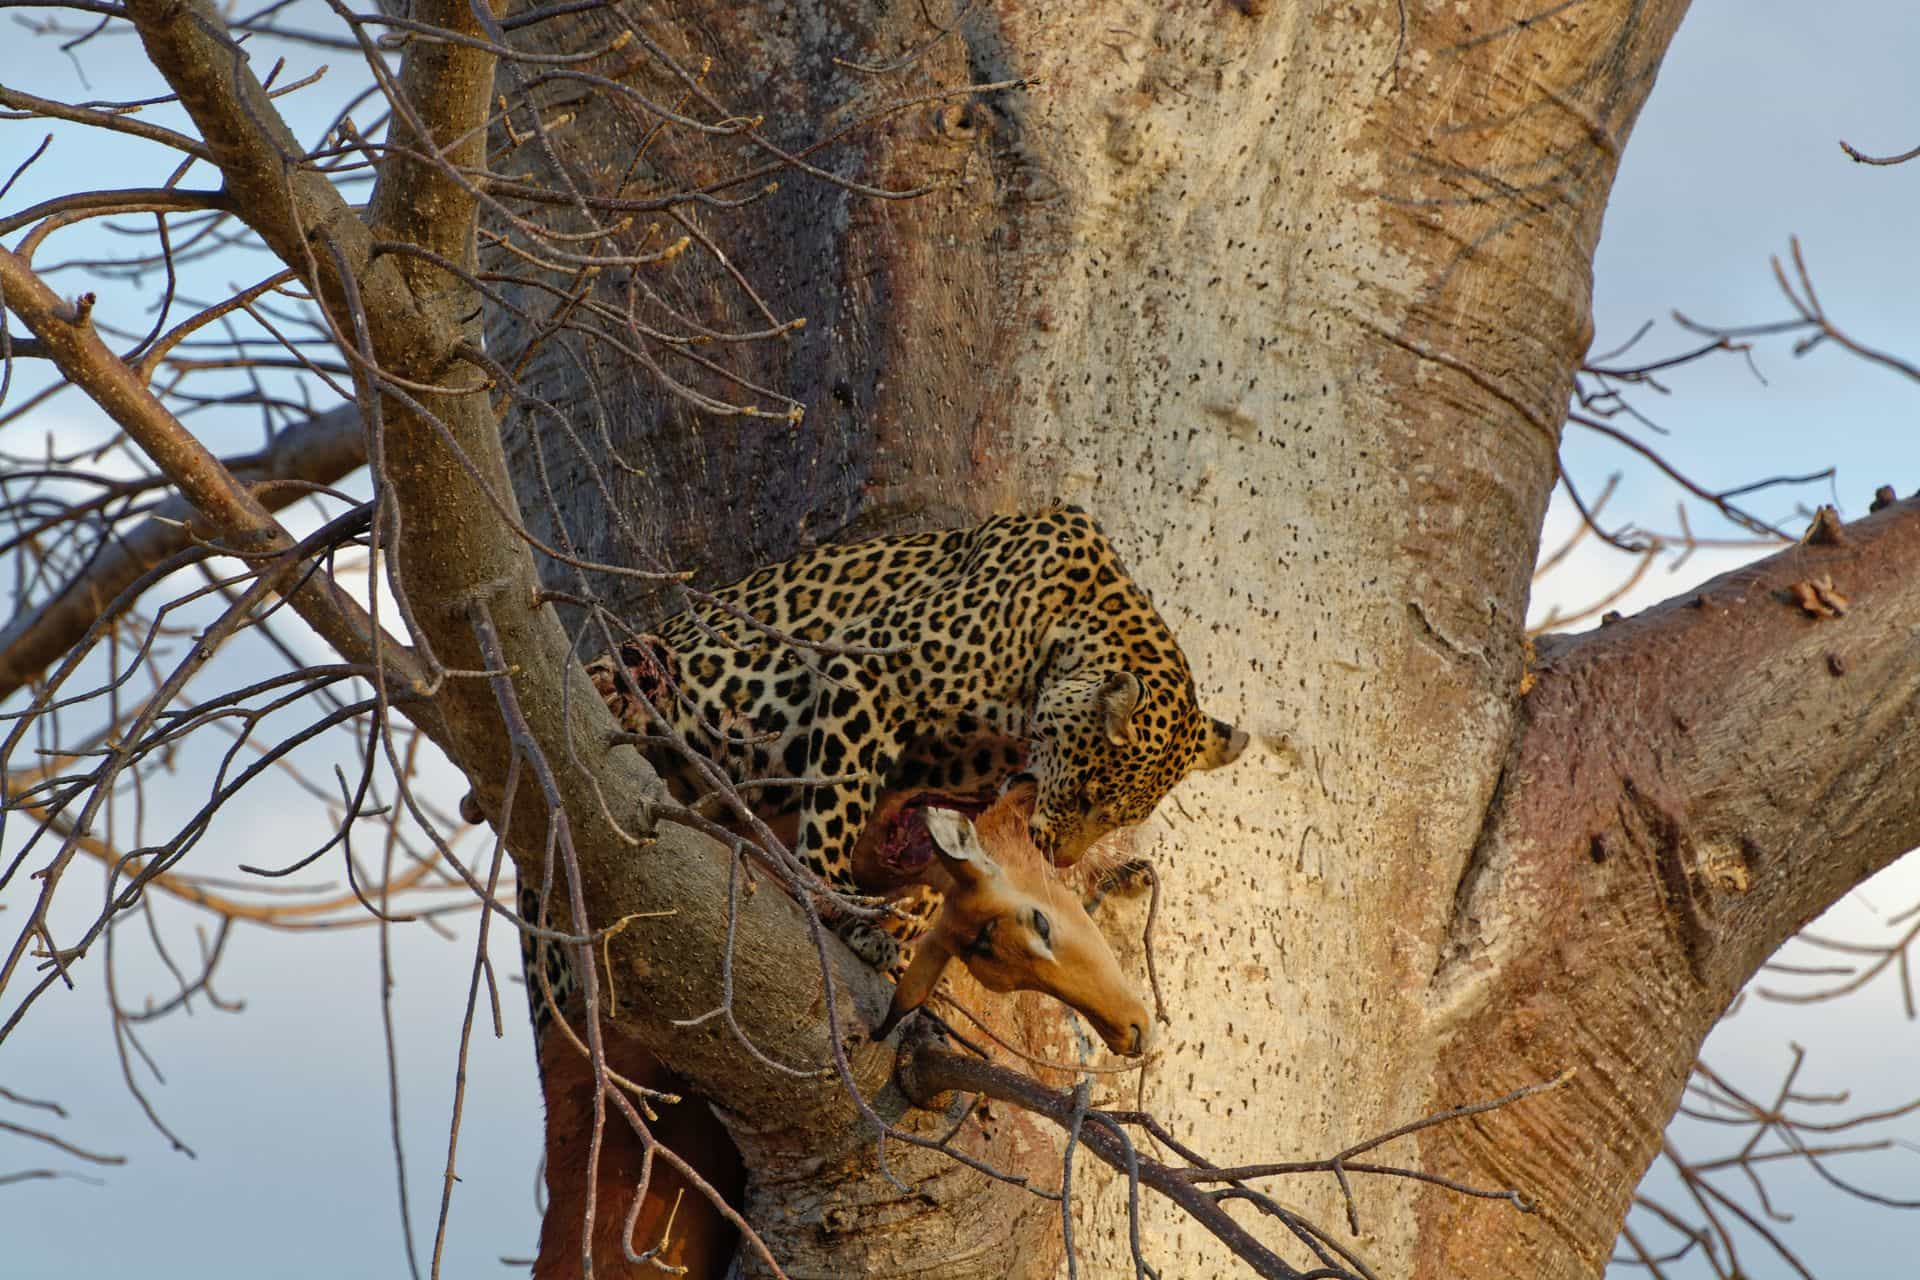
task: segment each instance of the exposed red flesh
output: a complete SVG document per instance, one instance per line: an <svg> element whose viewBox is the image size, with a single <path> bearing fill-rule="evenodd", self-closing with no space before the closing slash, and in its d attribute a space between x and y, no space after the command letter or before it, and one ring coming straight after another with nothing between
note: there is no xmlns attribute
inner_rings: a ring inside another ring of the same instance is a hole
<svg viewBox="0 0 1920 1280"><path fill-rule="evenodd" d="M933 842L924 820L924 810L929 807L948 808L962 813L971 818L985 811L992 804L992 797L955 796L934 792L921 792L902 803L885 822L878 856L879 864L905 881L917 878L934 856Z"/></svg>

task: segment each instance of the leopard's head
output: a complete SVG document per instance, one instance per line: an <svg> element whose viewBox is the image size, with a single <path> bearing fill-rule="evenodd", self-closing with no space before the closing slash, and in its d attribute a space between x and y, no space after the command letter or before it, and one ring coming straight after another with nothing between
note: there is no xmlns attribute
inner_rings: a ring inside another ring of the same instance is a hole
<svg viewBox="0 0 1920 1280"><path fill-rule="evenodd" d="M1189 771L1222 767L1237 758L1247 743L1246 733L1199 711L1185 663L1089 672L1056 677L1044 684L1035 701L1028 769L1039 791L1029 827L1035 844L1058 866L1072 866L1099 839L1113 830L1142 821Z"/></svg>

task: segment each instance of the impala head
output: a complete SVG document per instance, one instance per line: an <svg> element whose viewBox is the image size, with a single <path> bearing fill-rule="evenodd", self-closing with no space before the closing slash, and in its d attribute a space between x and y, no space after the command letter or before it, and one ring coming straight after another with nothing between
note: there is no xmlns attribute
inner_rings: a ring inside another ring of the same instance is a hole
<svg viewBox="0 0 1920 1280"><path fill-rule="evenodd" d="M953 881L931 930L921 938L875 1038L887 1035L903 1016L927 1001L951 959L959 958L982 986L996 992L1033 989L1053 996L1083 1015L1113 1052L1134 1057L1146 1051L1151 1025L1148 1008L1075 892L1049 874L1045 859L1030 845L1021 801L1009 796L979 817L977 824L951 809L928 808L923 815L938 861Z"/></svg>

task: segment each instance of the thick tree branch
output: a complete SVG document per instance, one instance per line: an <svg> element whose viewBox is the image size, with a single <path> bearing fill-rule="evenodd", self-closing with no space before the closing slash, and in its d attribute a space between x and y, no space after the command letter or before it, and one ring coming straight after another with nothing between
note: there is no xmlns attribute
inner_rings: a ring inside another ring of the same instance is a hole
<svg viewBox="0 0 1920 1280"><path fill-rule="evenodd" d="M1800 544L1639 615L1576 637L1545 639L1503 820L1524 827L1551 808L1580 861L1601 867L1611 842L1634 838L1657 863L1669 930L1680 939L1695 976L1723 1001L1732 995L1780 943L1866 877L1920 843L1920 812L1910 803L1913 762L1920 747L1920 500L1908 500L1845 527L1824 511Z"/></svg>
<svg viewBox="0 0 1920 1280"><path fill-rule="evenodd" d="M0 634L0 699L6 698L60 657L79 640L121 592L143 574L196 541L217 537L220 531L185 498L175 497L161 504L132 530L107 536L82 572L30 613L15 618ZM309 485L332 485L365 463L365 439L355 409L346 405L283 431L266 452L224 462L223 466L247 486L265 510L277 512L310 492Z"/></svg>
<svg viewBox="0 0 1920 1280"><path fill-rule="evenodd" d="M1529 1115L1491 1117L1483 1131L1452 1130L1427 1139L1428 1168L1463 1176L1496 1174L1542 1206L1502 1265L1526 1271L1528 1256L1545 1271L1570 1239L1610 1239L1676 1105L1695 1051L1734 995L1770 953L1805 922L1920 841L1920 812L1912 804L1913 761L1920 745L1920 503L1909 499L1844 527L1825 510L1800 544L1636 616L1576 637L1543 637L1519 735L1455 902L1450 944L1432 984L1433 1013L1446 1034L1435 1085L1493 1084L1573 1067L1574 1082ZM1443 1272L1479 1266L1470 1208L1428 1196L1430 1262Z"/></svg>
<svg viewBox="0 0 1920 1280"><path fill-rule="evenodd" d="M306 259L302 229L315 225L314 212L323 211L334 224L357 221L324 173L301 165L305 150L274 107L268 93L249 68L249 54L227 34L225 23L209 5L189 0L142 0L125 8L156 68L165 76L201 134L201 141L221 173L235 213L257 231L280 260L296 267Z"/></svg>

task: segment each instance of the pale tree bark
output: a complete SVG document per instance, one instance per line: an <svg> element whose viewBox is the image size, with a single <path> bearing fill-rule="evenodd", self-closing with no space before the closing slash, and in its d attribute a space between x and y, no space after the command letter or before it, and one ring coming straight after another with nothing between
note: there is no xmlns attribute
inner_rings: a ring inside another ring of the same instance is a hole
<svg viewBox="0 0 1920 1280"><path fill-rule="evenodd" d="M812 542L1072 499L1094 510L1182 639L1209 709L1254 731L1259 744L1234 769L1189 781L1133 839L1166 881L1158 953L1174 1021L1146 1078L1145 1107L1222 1165L1323 1156L1427 1114L1570 1073L1561 1089L1402 1142L1397 1159L1428 1174L1523 1193L1537 1213L1399 1179L1360 1186L1358 1248L1381 1276L1596 1275L1705 1031L1773 945L1920 836L1912 784L1919 509L1897 506L1634 623L1546 646L1530 670L1521 623L1569 385L1588 338L1589 263L1614 165L1684 6L1676 0L1599 0L1515 16L1503 4L986 4L932 15L918 5L684 5L566 13L514 27L516 48L620 53L609 84L495 64L492 21L463 3L409 10L460 38L411 45L393 86L407 104L364 216L311 168L205 3L130 0L126 11L190 114L233 208L326 304L356 365L381 503L371 517L405 598L412 651L350 637L341 647L388 663L498 823L517 778L509 835L522 876L554 879L589 923L646 918L595 946L620 995L617 1024L724 1109L756 1178L743 1214L791 1275L1051 1274L1051 1206L898 1141L880 1171L868 1123L837 1079L795 1080L748 1054L720 1022L674 1024L719 1004L730 882L720 847L683 826L642 821L659 782L613 728L571 655L583 646L536 588L593 589L644 621L660 581L574 572L579 559L691 570L713 582ZM824 970L800 907L771 890L741 900L732 1012L747 1039L780 1062L821 1063L835 1047L881 1117L937 1134L892 1077L897 1055L860 1037L886 1004L885 984L829 942ZM682 254L627 266L601 297L673 332L704 325L714 343L643 346L626 359L559 327L596 271L556 271L536 289L510 210L572 235L631 213L626 252ZM138 395L113 402L218 532L283 552L288 539L251 495L215 485ZM74 379L111 363L50 294L22 310L27 267L8 258L8 303ZM1125 1195L1078 1179L1082 1274L1130 1274ZM1165 1275L1231 1274L1217 1237L1149 1196L1145 1233ZM1050 1129L1013 1122L973 1154L1045 1174ZM1330 1227L1346 1209L1324 1175L1275 1192ZM1853 603L1841 618L1811 617L1787 588L1827 576ZM329 596L294 601L320 627L371 629ZM479 126L502 99L510 113L488 144ZM517 277L486 296L477 267ZM663 373L712 400L696 412Z"/></svg>
<svg viewBox="0 0 1920 1280"><path fill-rule="evenodd" d="M1515 14L1508 5L999 5L970 8L911 67L881 78L830 60L881 64L935 36L909 7L801 6L783 23L730 5L655 15L690 54L715 57L714 92L796 146L873 104L971 80L1039 82L893 118L834 152L836 174L893 191L945 176L943 190L898 204L816 185L737 214L691 213L753 280L778 320L806 316L807 330L762 367L807 413L790 435L758 421L698 420L644 377L585 385L553 359L543 396L603 416L610 444L643 471L619 496L672 519L650 529L667 559L718 580L810 541L1072 499L1095 510L1176 627L1215 709L1254 730L1264 746L1227 775L1191 780L1136 838L1168 881L1160 960L1178 991L1167 1054L1149 1075L1148 1106L1220 1161L1325 1154L1424 1114L1573 1070L1570 1087L1470 1127L1433 1130L1411 1158L1432 1172L1524 1191L1540 1213L1401 1186L1362 1187L1360 1245L1383 1275L1595 1275L1705 1032L1758 961L1811 913L1915 842L1913 795L1889 765L1911 728L1910 602L1875 615L1877 672L1837 681L1808 656L1826 634L1758 584L1710 591L1738 639L1654 624L1562 646L1529 678L1520 626L1571 376L1589 341L1590 258L1617 158L1685 5L1618 2ZM1192 1222L1154 1202L1147 1234L1183 1274L1225 1274L1233 1264ZM1086 1212L1095 1274L1128 1270L1125 1200L1110 1186ZM633 150L616 111L572 123L573 154L619 161ZM1848 741L1776 785L1753 765L1830 731ZM594 551L612 555L614 534L583 485L560 502ZM1327 1223L1343 1214L1331 1178L1285 1193ZM748 303L718 289L705 322L747 327ZM1782 681L1806 688L1794 721L1771 714ZM1812 571L1791 559L1767 571L1773 590ZM708 176L678 155L653 173ZM1874 544L1888 573L1911 554ZM1578 744L1578 780L1555 776Z"/></svg>

